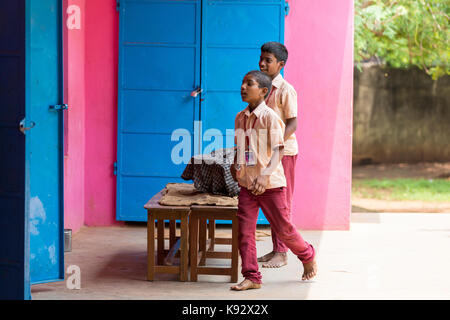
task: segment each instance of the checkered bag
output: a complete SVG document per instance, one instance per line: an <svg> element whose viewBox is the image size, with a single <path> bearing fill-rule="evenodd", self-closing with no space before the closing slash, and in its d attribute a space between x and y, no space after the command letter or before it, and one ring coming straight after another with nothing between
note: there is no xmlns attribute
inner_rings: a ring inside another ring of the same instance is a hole
<svg viewBox="0 0 450 320"><path fill-rule="evenodd" d="M233 178L230 171L230 168L234 160L235 150L233 148L215 150L210 154L199 155L192 157L181 176L185 180L193 180L195 188L200 191L213 194L224 195L234 197L238 195L240 190L237 182Z"/></svg>

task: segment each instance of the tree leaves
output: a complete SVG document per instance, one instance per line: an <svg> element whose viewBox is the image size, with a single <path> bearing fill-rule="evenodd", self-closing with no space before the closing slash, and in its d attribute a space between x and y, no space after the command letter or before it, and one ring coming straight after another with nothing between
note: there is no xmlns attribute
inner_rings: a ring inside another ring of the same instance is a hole
<svg viewBox="0 0 450 320"><path fill-rule="evenodd" d="M449 59L450 49L448 41L449 31L450 0L355 0L355 60L357 67L366 60L376 59L389 66L400 68L407 68L411 66L416 66L424 70L435 79L450 73Z"/></svg>

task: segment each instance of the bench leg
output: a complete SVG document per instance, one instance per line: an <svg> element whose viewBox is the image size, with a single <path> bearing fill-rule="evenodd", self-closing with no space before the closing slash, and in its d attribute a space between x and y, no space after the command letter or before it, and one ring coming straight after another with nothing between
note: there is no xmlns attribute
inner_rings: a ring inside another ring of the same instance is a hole
<svg viewBox="0 0 450 320"><path fill-rule="evenodd" d="M169 243L170 243L169 247L171 248L175 245L176 241L176 220L170 220L169 223Z"/></svg>
<svg viewBox="0 0 450 320"><path fill-rule="evenodd" d="M198 243L198 229L199 227L198 222L199 224L198 218L190 216L189 226L189 230L190 250L190 281L195 282L196 282L198 278L197 275Z"/></svg>
<svg viewBox="0 0 450 320"><path fill-rule="evenodd" d="M187 217L183 217L182 219L181 217L181 233L180 254L180 281L184 282L188 280L188 264L189 260L188 253L188 233L189 235L188 226L188 219Z"/></svg>
<svg viewBox="0 0 450 320"><path fill-rule="evenodd" d="M214 251L215 237L215 219L209 219L209 223L208 227L209 231L209 235L208 236L210 240L210 244L208 250L209 251Z"/></svg>
<svg viewBox="0 0 450 320"><path fill-rule="evenodd" d="M147 235L147 264L148 262L147 279L149 281L153 281L154 277L155 255L155 220L149 215L148 214Z"/></svg>
<svg viewBox="0 0 450 320"><path fill-rule="evenodd" d="M200 218L199 221L200 224L199 229L199 250L202 254L201 260L199 264L200 266L204 266L206 262L206 245L207 227L206 223L207 219L205 218Z"/></svg>
<svg viewBox="0 0 450 320"><path fill-rule="evenodd" d="M162 219L158 219L157 224L157 251L158 249L157 258L157 264L159 265L163 265L164 261L164 220Z"/></svg>

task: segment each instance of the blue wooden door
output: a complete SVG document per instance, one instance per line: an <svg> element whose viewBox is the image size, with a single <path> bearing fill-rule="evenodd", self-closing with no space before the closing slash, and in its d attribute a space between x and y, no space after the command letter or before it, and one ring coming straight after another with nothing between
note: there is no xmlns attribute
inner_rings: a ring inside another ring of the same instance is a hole
<svg viewBox="0 0 450 320"><path fill-rule="evenodd" d="M237 113L247 106L241 101L240 90L243 77L249 70L259 70L260 46L269 41L276 41L284 43L285 0L259 0L245 1L223 0L203 0L202 76L203 100L201 104L201 116L204 141L211 141L211 148L203 142L203 148L209 152L216 147L226 146L231 147L234 143L234 120ZM269 224L261 212L258 218L258 224ZM212 138L216 132L222 132L223 139Z"/></svg>
<svg viewBox="0 0 450 320"><path fill-rule="evenodd" d="M62 109L58 109L62 102L62 11L61 0L26 0L26 96L25 125L34 127L25 133L26 141L25 210L29 218L28 227L30 242L30 284L64 280L63 203L63 120Z"/></svg>
<svg viewBox="0 0 450 320"><path fill-rule="evenodd" d="M0 299L30 299L30 284L64 279L63 264L63 245L62 199L61 116L59 112L50 110L48 106L58 104L61 100L61 36L61 8L59 0L19 0L17 1L0 1L0 176Z"/></svg>
<svg viewBox="0 0 450 320"><path fill-rule="evenodd" d="M117 199L116 216L117 220L146 221L148 216L142 206L169 182L184 182L180 177L186 165L172 159L172 149L185 138L193 149L194 123L199 114L199 98L192 98L190 93L200 85L200 37L201 1L182 1L120 0L120 14L119 56L118 151L116 168L117 180Z"/></svg>
<svg viewBox="0 0 450 320"><path fill-rule="evenodd" d="M234 142L234 119L236 114L245 107L240 98L240 87L244 73L258 68L261 44L268 41L284 41L285 0L257 0L247 1L225 0L182 1L120 0L119 107L117 177L117 220L146 221L146 212L141 208L151 196L163 188L167 182L184 182L179 178L187 163L173 163L173 148L180 140L171 141L171 136L175 129L182 128L186 136L190 136L192 154L212 152L216 148L226 147L226 134L228 128L228 141ZM190 92L199 87L204 91L196 98L191 98ZM219 134L223 135L218 140L213 138ZM263 217L260 222L267 222Z"/></svg>

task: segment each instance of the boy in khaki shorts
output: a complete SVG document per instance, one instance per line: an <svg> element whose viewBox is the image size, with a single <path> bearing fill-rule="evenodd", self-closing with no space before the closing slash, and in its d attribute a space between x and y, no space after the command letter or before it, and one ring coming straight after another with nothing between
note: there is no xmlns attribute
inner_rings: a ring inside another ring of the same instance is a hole
<svg viewBox="0 0 450 320"><path fill-rule="evenodd" d="M237 114L235 121L235 141L237 149L233 172L236 168L236 177L241 188L239 198L237 215L239 224L238 238L239 250L242 262L242 274L245 280L230 289L239 291L260 288L262 283L262 277L258 269L255 234L259 209L260 207L279 238L302 262L304 270L302 280L308 280L314 277L317 271L314 248L303 239L290 220L290 216L286 201L286 181L281 162L284 146L284 123L274 111L266 105L265 101L272 86L271 77L260 71L251 71L244 78L241 88L241 96L243 101L248 103L247 108Z"/></svg>
<svg viewBox="0 0 450 320"><path fill-rule="evenodd" d="M291 210L295 179L295 167L298 151L298 147L295 133L297 126L297 94L295 90L282 76L280 72L285 66L288 56L288 52L286 48L283 44L276 42L269 42L262 45L259 66L261 71L271 77L272 81L272 88L269 96L265 101L267 105L274 110L283 121L285 125L284 142L284 154L282 161L287 184L286 191L286 196L289 212L289 217L291 220ZM257 262L263 262L262 266L269 268L278 268L287 264L287 254L288 248L280 239L272 227L272 233L273 251L259 258Z"/></svg>

